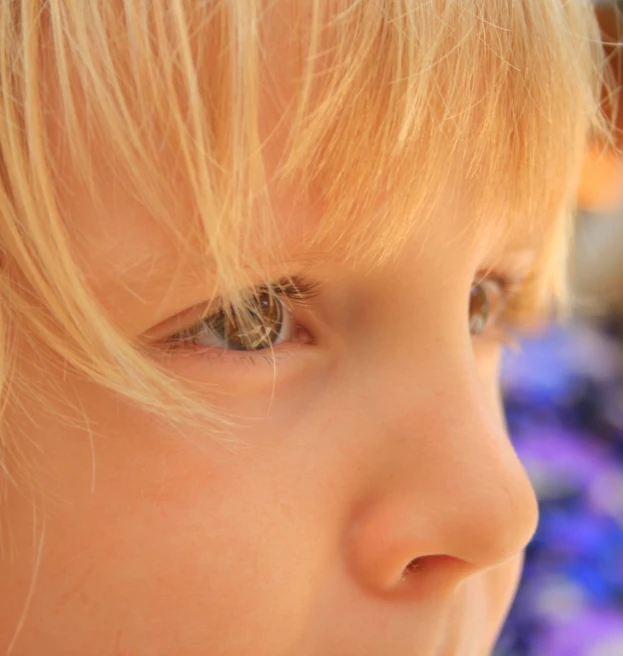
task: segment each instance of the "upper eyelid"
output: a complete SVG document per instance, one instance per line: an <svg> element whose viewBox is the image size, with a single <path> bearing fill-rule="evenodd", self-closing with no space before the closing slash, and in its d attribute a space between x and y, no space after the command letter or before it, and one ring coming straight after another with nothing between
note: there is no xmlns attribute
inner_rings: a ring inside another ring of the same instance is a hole
<svg viewBox="0 0 623 656"><path fill-rule="evenodd" d="M316 297L320 291L320 284L297 276L289 278L284 278L273 284L257 285L241 295L249 294L248 296L268 293L278 297L288 299L300 305ZM165 336L166 340L182 339L185 332L191 332L195 328L200 328L209 319L223 312L228 305L222 297L217 297L211 301L204 311L198 312L192 321L181 323L178 329ZM191 307L187 312L193 312Z"/></svg>
<svg viewBox="0 0 623 656"><path fill-rule="evenodd" d="M521 287L525 282L527 278L527 273L511 273L492 267L493 268L479 269L474 277L474 283L477 284L486 280L492 280L498 282L503 289L515 290Z"/></svg>

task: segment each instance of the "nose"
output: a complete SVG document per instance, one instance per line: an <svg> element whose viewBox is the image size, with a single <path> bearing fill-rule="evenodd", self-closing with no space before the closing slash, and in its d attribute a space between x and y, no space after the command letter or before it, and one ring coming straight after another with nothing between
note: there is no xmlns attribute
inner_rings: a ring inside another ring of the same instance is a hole
<svg viewBox="0 0 623 656"><path fill-rule="evenodd" d="M389 396L376 399L375 416L382 417L372 429L382 435L374 456L374 482L359 506L352 524L350 545L353 567L365 584L385 593L403 588L410 580L417 581L417 572L435 572L450 585L455 586L459 580L518 556L534 533L538 517L537 503L531 484L510 443L499 414L492 409L483 392L477 375L462 370L450 379L429 379L425 393L394 389Z"/></svg>

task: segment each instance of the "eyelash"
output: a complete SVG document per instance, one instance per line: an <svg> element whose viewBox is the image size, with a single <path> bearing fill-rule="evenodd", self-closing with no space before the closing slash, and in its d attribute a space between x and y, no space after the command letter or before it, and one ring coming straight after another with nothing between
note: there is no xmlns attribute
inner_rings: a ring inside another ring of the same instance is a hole
<svg viewBox="0 0 623 656"><path fill-rule="evenodd" d="M265 293L286 301L286 308L289 312L295 308L303 308L320 294L320 284L298 276L281 280L275 284L260 286L253 290L253 294L258 296ZM210 308L210 313L200 320L167 338L168 350L177 350L186 345L195 345L195 339L205 327L206 319L222 311L226 307L222 303ZM220 357L225 351L229 356L250 358L269 357L264 351L235 351L224 349L220 351L213 348L212 353L217 353ZM210 349L201 349L204 353ZM271 352L271 363L274 357Z"/></svg>

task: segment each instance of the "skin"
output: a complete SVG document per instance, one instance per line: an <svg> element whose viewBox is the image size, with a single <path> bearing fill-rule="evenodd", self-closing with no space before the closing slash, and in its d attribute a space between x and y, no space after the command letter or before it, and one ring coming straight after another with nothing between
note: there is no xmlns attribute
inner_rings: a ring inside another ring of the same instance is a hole
<svg viewBox="0 0 623 656"><path fill-rule="evenodd" d="M501 347L493 317L484 335L471 336L468 327L469 295L474 279L490 266L509 276L524 268L528 236L519 234L503 250L493 225L476 233L470 224L469 197L457 193L433 209L425 241L416 231L395 259L381 266L347 265L329 247L313 254L290 243L287 269L274 268L274 280L301 272L318 286L318 295L303 307L290 307L299 333L276 348L274 356L189 348L163 361L174 373L197 383L217 385L208 400L216 409L239 417L236 447L224 446L207 427L170 426L31 349L19 336L14 348L38 398L25 393L9 410L7 419L23 437L36 484L10 488L6 501L4 558L0 562L0 652L20 656L369 656L484 656L490 652L515 591L524 548L534 531L538 513L534 493L507 437L497 392ZM132 339L147 333L162 343L180 313L209 299L194 263L183 262L153 221L119 188L110 193L107 208L94 207L78 190L63 202L76 234L76 251L97 299ZM318 221L313 202L302 212L283 191L275 192L275 213L300 237ZM109 184L110 171L100 171L100 184Z"/></svg>
<svg viewBox="0 0 623 656"><path fill-rule="evenodd" d="M9 522L14 546L12 562L1 563L5 594L0 602L0 636L5 650L21 617L25 620L12 653L20 656L121 654L254 655L398 655L464 656L488 654L516 588L522 550L535 528L537 511L533 492L508 440L499 409L497 374L500 345L494 333L471 338L467 326L468 296L476 273L499 258L494 239L457 230L462 215L453 207L439 207L424 248L416 239L393 264L373 269L346 268L328 255L305 272L320 284L319 297L292 313L313 338L278 345L275 368L263 357L231 352L182 352L168 362L175 372L195 381L219 383L216 407L246 418L236 434L246 446L225 448L207 431L188 428L177 434L142 411L79 377L62 377L33 354L32 378L40 390L79 403L93 434L79 426L69 427L47 406L13 410L12 420L38 444L38 494L9 495ZM165 286L142 283L140 313L161 313ZM87 240L94 263L102 252L102 235ZM32 547L33 504L44 532ZM130 263L118 260L110 279L123 280ZM110 284L102 275L100 293L114 305ZM134 311L120 290L118 313ZM121 205L113 216L128 216ZM31 585L37 552L36 581Z"/></svg>

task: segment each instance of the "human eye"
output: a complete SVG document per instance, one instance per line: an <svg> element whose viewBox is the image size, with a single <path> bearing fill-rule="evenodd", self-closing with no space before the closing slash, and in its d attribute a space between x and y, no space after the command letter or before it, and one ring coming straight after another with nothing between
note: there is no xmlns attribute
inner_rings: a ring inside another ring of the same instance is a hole
<svg viewBox="0 0 623 656"><path fill-rule="evenodd" d="M274 349L284 343L310 343L311 336L295 317L295 309L316 294L316 285L299 279L293 279L269 285L259 286L244 294L241 302L235 306L221 302L220 306L206 314L197 321L169 336L166 340L171 349L192 348L196 350L257 352Z"/></svg>
<svg viewBox="0 0 623 656"><path fill-rule="evenodd" d="M519 286L517 282L511 281L503 276L491 275L477 279L471 286L469 299L468 322L470 335L492 337L505 342L508 338L505 323L505 312L511 300L515 295Z"/></svg>

